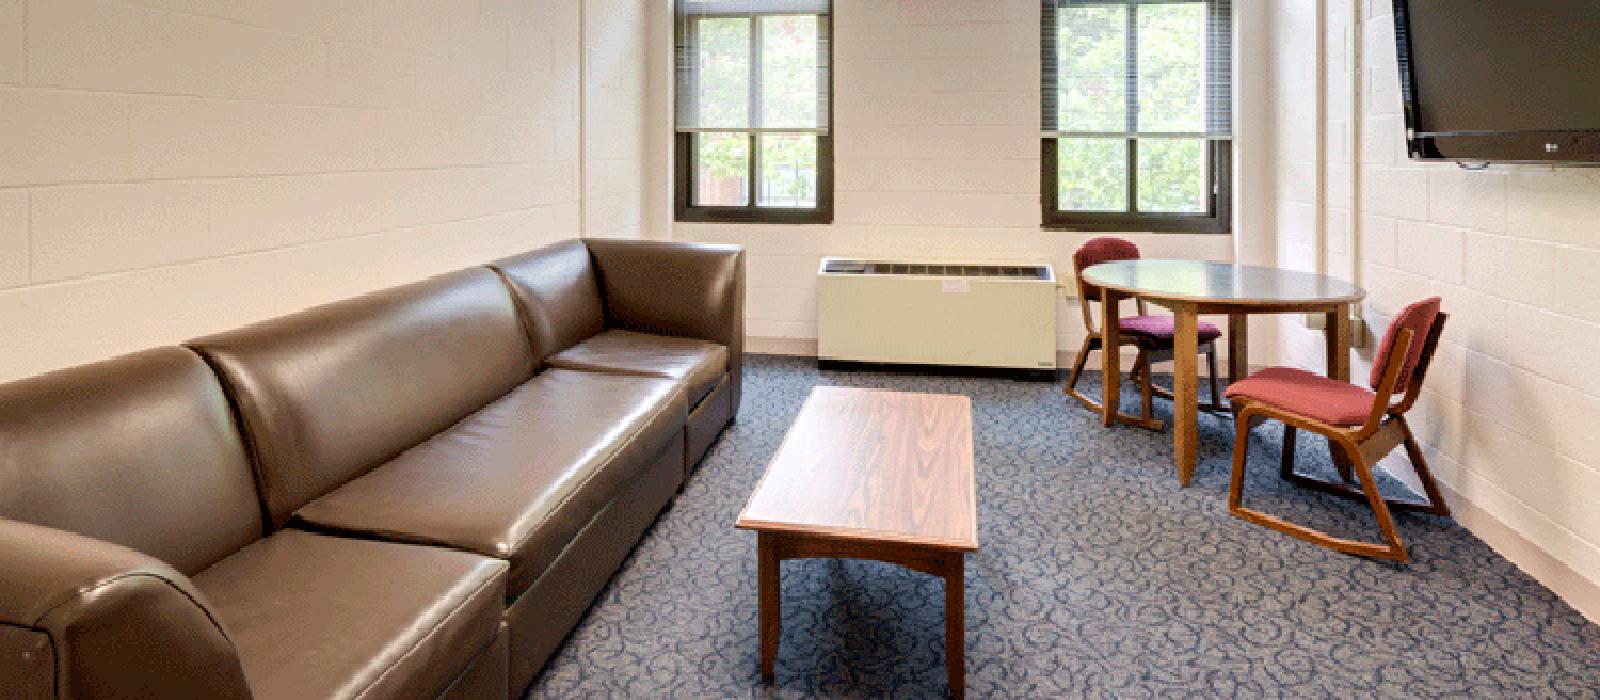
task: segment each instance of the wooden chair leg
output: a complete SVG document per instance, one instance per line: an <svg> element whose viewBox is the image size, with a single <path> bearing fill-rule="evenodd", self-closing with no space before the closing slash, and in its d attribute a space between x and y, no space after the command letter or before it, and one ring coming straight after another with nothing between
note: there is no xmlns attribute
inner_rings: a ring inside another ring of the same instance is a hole
<svg viewBox="0 0 1600 700"><path fill-rule="evenodd" d="M1294 469L1296 454L1298 428L1291 425L1284 425L1283 440L1281 451L1280 468L1280 477L1286 480L1292 480L1295 475Z"/></svg>
<svg viewBox="0 0 1600 700"><path fill-rule="evenodd" d="M1084 344L1076 359L1063 388L1063 393L1077 400L1090 410L1100 415L1104 415L1104 409L1100 402L1077 390L1076 386L1085 368L1089 354L1097 349L1105 353L1105 348L1097 346L1095 336L1085 337ZM1154 418L1151 411L1147 410L1145 416L1135 416L1119 412L1115 418L1120 422L1152 430L1160 430L1164 428L1164 422ZM1136 378L1140 376L1137 364L1130 376Z"/></svg>
<svg viewBox="0 0 1600 700"><path fill-rule="evenodd" d="M1450 510L1433 476L1422 451L1411 432L1402 415L1392 419L1397 422L1404 437L1404 445L1415 472L1422 483L1430 506L1419 510L1436 515L1450 516Z"/></svg>
<svg viewBox="0 0 1600 700"><path fill-rule="evenodd" d="M1236 410L1235 417L1236 433L1234 446L1233 463L1229 492L1228 504L1229 512L1238 515L1242 509L1242 489L1245 476L1246 461L1249 441L1251 413L1247 409Z"/></svg>
<svg viewBox="0 0 1600 700"><path fill-rule="evenodd" d="M1077 400L1090 410L1103 415L1099 402L1077 390L1076 387L1086 366L1090 353L1098 349L1096 342L1098 340L1097 336L1092 335L1085 338L1062 392Z"/></svg>
<svg viewBox="0 0 1600 700"><path fill-rule="evenodd" d="M1341 480L1345 484L1354 484L1356 480L1354 475L1353 466L1344 452L1330 442L1328 446L1330 458Z"/></svg>
<svg viewBox="0 0 1600 700"><path fill-rule="evenodd" d="M1408 560L1408 554L1396 530L1392 514L1385 499L1381 495L1370 465L1362 458L1357 445L1340 440L1350 459L1379 525L1380 530L1389 546L1366 545L1374 548L1370 555L1404 562Z"/></svg>
<svg viewBox="0 0 1600 700"><path fill-rule="evenodd" d="M1092 337L1086 337L1070 371L1066 384L1063 388L1063 392L1069 395L1076 395L1076 386L1086 365L1089 354L1092 350Z"/></svg>
<svg viewBox="0 0 1600 700"><path fill-rule="evenodd" d="M1218 377L1217 363L1214 345L1208 345L1204 353L1207 359L1210 380L1209 385L1210 392L1209 401L1199 404L1202 409L1214 411L1220 411L1224 409ZM1155 396L1170 401L1175 399L1171 391L1156 384L1152 390Z"/></svg>
<svg viewBox="0 0 1600 700"><path fill-rule="evenodd" d="M1215 346L1214 344L1208 344L1206 351L1209 375L1210 401L1210 408L1215 409L1221 409L1222 403L1218 381L1218 369Z"/></svg>
<svg viewBox="0 0 1600 700"><path fill-rule="evenodd" d="M1148 421L1154 421L1152 392L1153 382L1153 375L1152 364L1147 353L1143 349L1139 349L1134 372L1139 378L1141 394L1141 417Z"/></svg>
<svg viewBox="0 0 1600 700"><path fill-rule="evenodd" d="M1408 560L1408 554L1396 531L1388 505L1379 492L1369 466L1363 460L1356 445L1345 439L1330 436L1330 445L1344 453L1351 462L1376 519L1385 542L1381 544L1337 537L1316 529L1242 506L1242 489L1245 473L1245 460L1250 412L1247 408L1239 414L1245 420L1237 421L1234 472L1229 494L1229 512L1239 518L1342 553L1404 562Z"/></svg>
<svg viewBox="0 0 1600 700"><path fill-rule="evenodd" d="M1428 467L1420 449L1411 437L1402 417L1392 417L1370 440L1387 441L1392 440L1396 446L1405 446L1425 489L1426 503L1397 500L1385 500L1390 512L1405 511L1449 515L1449 510ZM1281 477L1298 486L1349 500L1366 501L1367 497L1356 478L1352 468L1350 481L1331 481L1296 473L1291 470L1281 471ZM1331 455L1348 466L1350 461L1344 450L1330 441L1328 447Z"/></svg>

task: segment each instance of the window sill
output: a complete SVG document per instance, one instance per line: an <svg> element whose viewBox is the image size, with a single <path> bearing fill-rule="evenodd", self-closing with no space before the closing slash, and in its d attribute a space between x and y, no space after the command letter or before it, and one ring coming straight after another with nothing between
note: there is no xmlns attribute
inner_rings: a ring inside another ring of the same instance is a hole
<svg viewBox="0 0 1600 700"><path fill-rule="evenodd" d="M1186 229L1164 228L1156 226L1133 224L1108 223L1106 224L1080 224L1076 225L1054 224L1042 224L1040 230L1044 232L1057 233L1119 233L1142 234L1179 235L1230 236L1233 232L1228 228L1202 228Z"/></svg>
<svg viewBox="0 0 1600 700"><path fill-rule="evenodd" d="M810 225L827 225L833 223L832 211L806 210L735 211L700 209L687 209L676 212L675 223L747 224Z"/></svg>

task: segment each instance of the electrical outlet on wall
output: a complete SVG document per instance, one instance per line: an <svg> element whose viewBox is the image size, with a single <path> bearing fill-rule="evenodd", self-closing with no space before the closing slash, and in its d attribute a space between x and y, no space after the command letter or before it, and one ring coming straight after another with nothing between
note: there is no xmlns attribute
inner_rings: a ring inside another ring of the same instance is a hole
<svg viewBox="0 0 1600 700"><path fill-rule="evenodd" d="M1366 347L1367 330L1365 322L1361 317L1352 315L1349 321L1349 345L1353 348L1357 349ZM1324 314L1318 313L1304 314L1303 320L1306 328L1315 331L1323 331L1326 327L1326 318Z"/></svg>

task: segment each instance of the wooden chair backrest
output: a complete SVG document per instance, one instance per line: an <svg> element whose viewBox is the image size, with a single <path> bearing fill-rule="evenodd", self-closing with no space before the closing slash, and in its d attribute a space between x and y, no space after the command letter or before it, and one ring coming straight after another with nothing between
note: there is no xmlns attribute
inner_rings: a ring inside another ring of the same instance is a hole
<svg viewBox="0 0 1600 700"><path fill-rule="evenodd" d="M1375 358L1375 368L1382 367L1382 375L1376 383L1373 408L1366 422L1357 432L1357 438L1361 439L1376 432L1387 415L1400 416L1410 410L1419 396L1425 376L1437 349L1448 314L1437 312L1427 330L1427 334L1419 342L1412 328L1391 328L1392 337L1388 345L1388 352L1385 357ZM1412 344L1418 342L1422 344L1415 364L1411 368L1402 400L1391 404L1390 400L1401 378Z"/></svg>
<svg viewBox="0 0 1600 700"><path fill-rule="evenodd" d="M1396 415L1400 415L1410 410L1420 394L1422 385L1429 367L1437 349L1448 315L1441 311L1436 316L1424 341L1424 346L1412 373L1403 398L1390 411Z"/></svg>
<svg viewBox="0 0 1600 700"><path fill-rule="evenodd" d="M1389 363L1396 361L1402 363L1402 368L1389 392L1384 395L1386 399L1396 393L1404 393L1410 385L1415 368L1420 362L1425 345L1424 341L1440 311L1441 298L1434 296L1411 303L1399 311L1392 320L1381 341L1371 372L1369 381L1372 389L1378 390L1381 379L1387 371ZM1413 344L1407 352L1396 357L1388 351L1395 345L1399 334L1406 329L1413 332Z"/></svg>
<svg viewBox="0 0 1600 700"><path fill-rule="evenodd" d="M1107 236L1090 239L1073 254L1074 273L1086 329L1090 334L1097 333L1091 303L1100 301L1102 292L1101 288L1086 281L1083 276L1084 270L1095 265L1120 260L1139 259L1141 255L1137 245L1125 239ZM1139 315L1146 315L1145 302L1141 299L1136 301Z"/></svg>

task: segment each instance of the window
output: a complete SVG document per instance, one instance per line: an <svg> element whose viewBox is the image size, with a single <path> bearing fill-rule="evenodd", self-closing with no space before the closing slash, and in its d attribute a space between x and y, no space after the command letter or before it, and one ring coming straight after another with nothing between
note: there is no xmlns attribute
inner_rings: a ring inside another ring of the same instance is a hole
<svg viewBox="0 0 1600 700"><path fill-rule="evenodd" d="M830 0L677 0L676 209L678 221L826 223L832 219L832 140L829 132L831 83Z"/></svg>
<svg viewBox="0 0 1600 700"><path fill-rule="evenodd" d="M1041 175L1044 226L1073 230L1205 232L1228 232L1231 216L1231 9L1229 0L1044 0L1041 32L1043 57L1043 121Z"/></svg>

